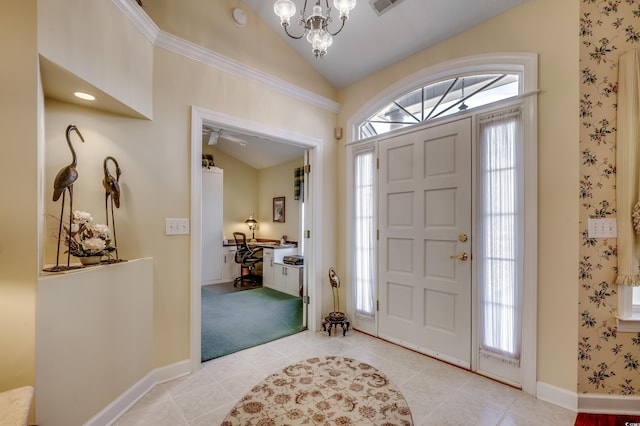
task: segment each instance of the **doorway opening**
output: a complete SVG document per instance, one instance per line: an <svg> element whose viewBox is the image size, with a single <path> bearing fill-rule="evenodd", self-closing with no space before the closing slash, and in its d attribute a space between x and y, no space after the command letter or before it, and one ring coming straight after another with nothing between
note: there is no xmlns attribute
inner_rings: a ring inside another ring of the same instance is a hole
<svg viewBox="0 0 640 426"><path fill-rule="evenodd" d="M321 221L321 212L311 213L314 203L314 194L321 194L322 157L320 140L282 129L265 126L251 121L209 110L193 107L192 112L191 141L191 261L190 265L191 273L190 285L191 291L191 357L192 371L198 369L201 362L202 340L201 334L202 330L201 318L202 312L201 280L202 252L202 176L203 128L223 129L235 135L237 139L260 139L262 143L277 143L307 154L308 164L313 163L314 175L306 178L305 184L308 188L304 204L304 222L301 226L305 231L305 235L317 235L318 238L304 240L305 254L305 265L301 279L304 296L309 296L306 303L302 305L303 318L308 319L305 324L308 328L316 329L319 322L320 308L318 304L320 300L319 293L320 289L313 285L317 271L313 265L320 264L321 233L319 229Z"/></svg>

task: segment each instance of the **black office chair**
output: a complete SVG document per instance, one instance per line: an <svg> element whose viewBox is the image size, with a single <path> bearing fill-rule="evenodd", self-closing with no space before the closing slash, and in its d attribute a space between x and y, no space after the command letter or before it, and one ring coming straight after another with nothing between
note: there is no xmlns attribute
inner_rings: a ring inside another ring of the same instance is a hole
<svg viewBox="0 0 640 426"><path fill-rule="evenodd" d="M254 273L255 265L263 261L262 256L258 257L257 254L262 253L263 247L258 247L253 249L247 244L246 235L241 232L234 232L233 234L237 248L235 256L235 262L241 265L241 276L234 279L234 287L237 287L238 283L245 281L250 281L254 287L262 278Z"/></svg>

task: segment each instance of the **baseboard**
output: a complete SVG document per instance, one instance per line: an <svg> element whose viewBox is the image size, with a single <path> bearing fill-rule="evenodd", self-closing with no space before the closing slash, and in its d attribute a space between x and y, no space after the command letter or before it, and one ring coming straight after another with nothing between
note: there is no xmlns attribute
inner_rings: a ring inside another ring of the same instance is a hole
<svg viewBox="0 0 640 426"><path fill-rule="evenodd" d="M618 414L627 415L640 415L640 396L622 396L598 394L581 394L578 398L578 411L582 413Z"/></svg>
<svg viewBox="0 0 640 426"><path fill-rule="evenodd" d="M192 373L191 366L191 361L188 359L163 367L154 370L155 375L156 383L161 383L181 377Z"/></svg>
<svg viewBox="0 0 640 426"><path fill-rule="evenodd" d="M556 405L574 412L578 412L578 398L576 393L542 382L537 382L536 391L536 397L541 400Z"/></svg>
<svg viewBox="0 0 640 426"><path fill-rule="evenodd" d="M109 426L113 424L130 408L150 391L158 384L184 376L191 373L190 364L190 360L186 360L153 370L143 378L122 394L97 414L84 424L84 426Z"/></svg>
<svg viewBox="0 0 640 426"><path fill-rule="evenodd" d="M544 401L575 412L584 413L614 414L625 415L640 415L640 397L636 396L611 395L601 394L579 394L542 382L538 382L537 387L537 398Z"/></svg>
<svg viewBox="0 0 640 426"><path fill-rule="evenodd" d="M84 424L84 426L109 426L116 422L118 418L132 406L141 398L149 392L156 384L154 371L152 371L113 401L102 410Z"/></svg>

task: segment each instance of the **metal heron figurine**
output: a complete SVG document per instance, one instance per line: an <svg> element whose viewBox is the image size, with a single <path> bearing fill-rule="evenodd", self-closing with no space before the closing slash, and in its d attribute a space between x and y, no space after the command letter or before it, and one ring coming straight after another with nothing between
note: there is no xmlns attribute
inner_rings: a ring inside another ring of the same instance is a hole
<svg viewBox="0 0 640 426"><path fill-rule="evenodd" d="M105 203L106 225L109 226L109 199L111 202L111 213L112 225L116 257L116 261L119 261L118 248L116 233L114 213L114 204L116 208L120 208L120 194L119 179L121 175L121 170L117 161L113 156L106 156L103 162L104 177L102 183L105 190ZM110 173L108 167L108 161L110 160L115 164L116 170L116 177L114 178Z"/></svg>
<svg viewBox="0 0 640 426"><path fill-rule="evenodd" d="M64 269L69 269L70 263L70 249L68 252L66 268L59 266L59 261L60 241L62 233L62 225L66 192L69 191L69 230L71 230L73 214L73 185L78 177L78 173L76 169L77 161L76 153L71 142L70 135L72 131L76 132L82 142L86 142L76 126L72 124L66 128L66 140L72 155L72 163L61 169L56 176L54 182L54 186L53 201L57 201L62 194L62 203L59 226L56 265L52 270L56 271Z"/></svg>

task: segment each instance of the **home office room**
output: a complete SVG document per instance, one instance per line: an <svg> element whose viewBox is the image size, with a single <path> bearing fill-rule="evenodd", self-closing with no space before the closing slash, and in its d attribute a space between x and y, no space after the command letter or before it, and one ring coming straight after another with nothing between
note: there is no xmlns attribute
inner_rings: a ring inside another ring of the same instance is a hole
<svg viewBox="0 0 640 426"><path fill-rule="evenodd" d="M306 312L303 308L304 254L302 225L304 221L304 148L236 131L231 131L205 123L202 134L202 187L201 318L201 349L203 362L296 333L304 329L307 323Z"/></svg>

